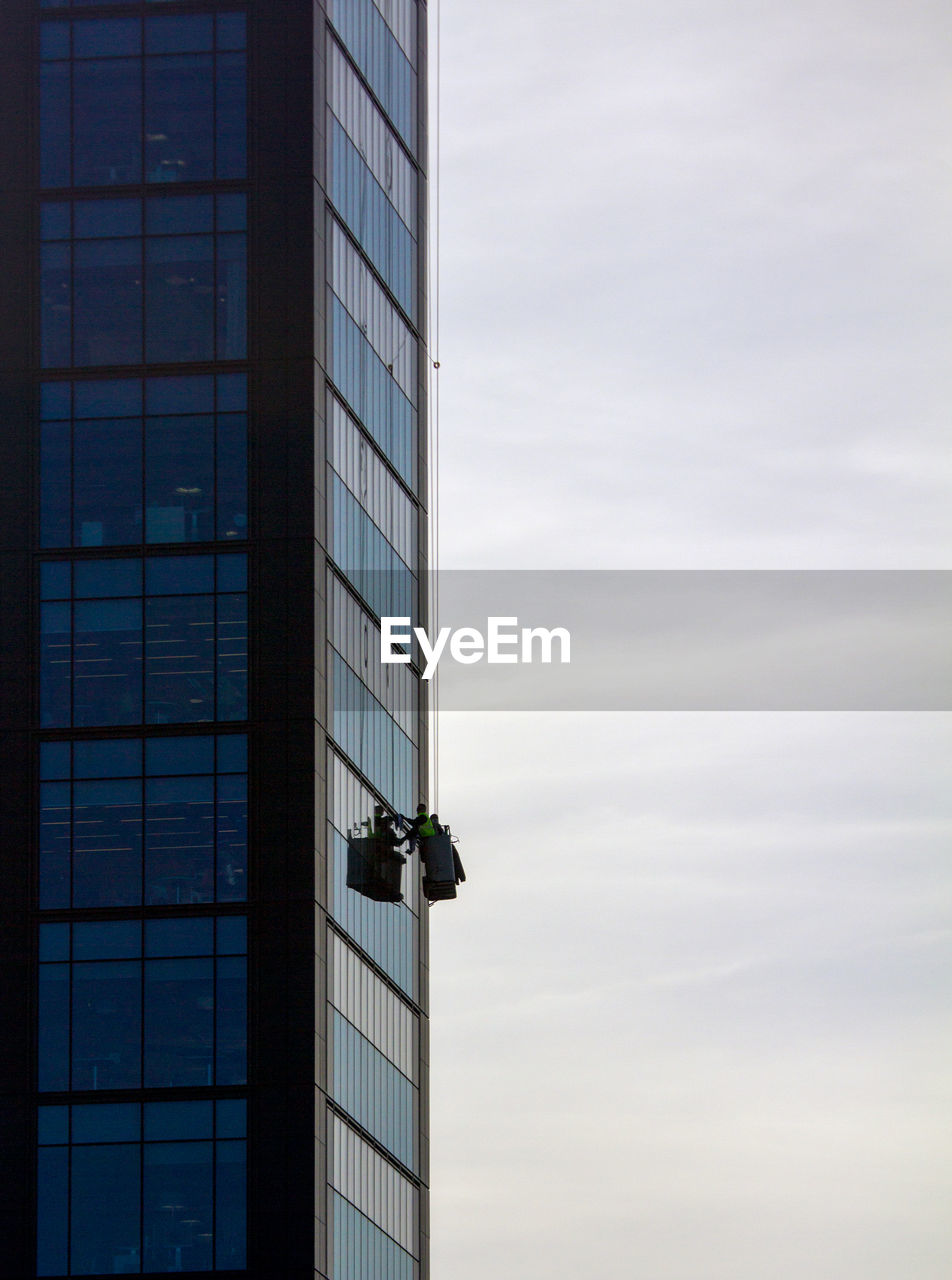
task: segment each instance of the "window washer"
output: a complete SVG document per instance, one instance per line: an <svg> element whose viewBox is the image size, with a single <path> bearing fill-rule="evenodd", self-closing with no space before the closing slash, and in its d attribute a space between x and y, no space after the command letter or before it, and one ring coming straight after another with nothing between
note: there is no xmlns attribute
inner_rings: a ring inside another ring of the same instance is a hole
<svg viewBox="0 0 952 1280"><path fill-rule="evenodd" d="M401 816L400 823L407 834L408 844L408 853L412 853L417 848L422 826L428 821L427 806L421 801L417 808L415 819L407 820Z"/></svg>
<svg viewBox="0 0 952 1280"><path fill-rule="evenodd" d="M378 833L381 826L382 820L385 816L385 807L379 803L374 806L373 818L363 819L360 826L368 828L368 836L375 837Z"/></svg>

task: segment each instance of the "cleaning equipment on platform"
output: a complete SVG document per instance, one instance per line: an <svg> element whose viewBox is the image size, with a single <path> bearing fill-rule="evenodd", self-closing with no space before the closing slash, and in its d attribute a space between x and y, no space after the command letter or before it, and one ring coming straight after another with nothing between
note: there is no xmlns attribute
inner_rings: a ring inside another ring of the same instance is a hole
<svg viewBox="0 0 952 1280"><path fill-rule="evenodd" d="M402 882L402 870L407 858L395 848L391 838L376 835L366 836L356 835L357 828L354 834L349 835L348 844L346 885L370 899L381 902L398 903L403 901Z"/></svg>
<svg viewBox="0 0 952 1280"><path fill-rule="evenodd" d="M465 881L465 873L449 827L440 827L435 815L431 815L430 826L436 828L432 834L420 834L420 848L424 869L422 886L424 895L430 902L457 898L457 885Z"/></svg>

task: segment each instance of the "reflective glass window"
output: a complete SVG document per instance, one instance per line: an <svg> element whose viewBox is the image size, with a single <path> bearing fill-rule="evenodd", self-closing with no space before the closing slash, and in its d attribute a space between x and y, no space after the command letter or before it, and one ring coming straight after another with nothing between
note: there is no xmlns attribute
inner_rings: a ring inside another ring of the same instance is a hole
<svg viewBox="0 0 952 1280"><path fill-rule="evenodd" d="M244 1101L129 1104L102 1104L39 1108L37 1275L64 1275L166 1273L242 1269L246 1264L246 1173Z"/></svg>
<svg viewBox="0 0 952 1280"><path fill-rule="evenodd" d="M81 201L73 206L74 241L64 239L69 226L60 201L54 206L55 216L44 208L41 260L41 313L44 367L81 366L184 362L245 358L247 341L246 197L231 194L215 200L209 196L148 199L145 203L145 238L139 234L144 208L139 200ZM222 226L216 231L215 212L220 209Z"/></svg>
<svg viewBox="0 0 952 1280"><path fill-rule="evenodd" d="M70 591L68 580L43 586L41 612L41 724L46 727L183 723L243 719L247 713L247 597L244 591L227 591L235 576L231 556L155 557L146 561L145 595L141 594L142 560L76 561L72 567L72 600L49 599L50 594Z"/></svg>
<svg viewBox="0 0 952 1280"><path fill-rule="evenodd" d="M374 0L328 0L328 14L348 51L407 145L412 149L416 147L416 75L407 56Z"/></svg>
<svg viewBox="0 0 952 1280"><path fill-rule="evenodd" d="M333 1048L332 1071L332 1095L335 1101L368 1132L410 1169L416 1168L415 1138L417 1119L417 1091L406 1077L335 1009L330 1020Z"/></svg>
<svg viewBox="0 0 952 1280"><path fill-rule="evenodd" d="M178 1087L244 1084L246 1070L247 983L244 936L235 927L219 929L216 946L215 920L205 918L146 921L144 929L139 921L67 925L71 939L71 961L41 960L39 994L40 1059L39 1084L40 1090L107 1090L144 1087ZM60 926L41 925L41 942L46 931Z"/></svg>
<svg viewBox="0 0 952 1280"><path fill-rule="evenodd" d="M43 546L99 546L138 543L193 542L247 536L247 432L245 375L230 376L218 397L218 406L237 407L243 412L216 412L216 385L227 380L211 376L145 379L145 412L143 416L143 379L43 384L52 394L41 411L41 541Z"/></svg>
<svg viewBox="0 0 952 1280"><path fill-rule="evenodd" d="M181 737L42 744L40 767L39 855L40 859L40 905L44 909L187 905L244 901L247 891L247 759L245 735L209 737Z"/></svg>
<svg viewBox="0 0 952 1280"><path fill-rule="evenodd" d="M220 14L217 24L210 13L147 17L144 25L139 17L44 22L41 27L41 180L44 186L105 186L142 182L166 183L244 178L247 171L247 118L244 13Z"/></svg>

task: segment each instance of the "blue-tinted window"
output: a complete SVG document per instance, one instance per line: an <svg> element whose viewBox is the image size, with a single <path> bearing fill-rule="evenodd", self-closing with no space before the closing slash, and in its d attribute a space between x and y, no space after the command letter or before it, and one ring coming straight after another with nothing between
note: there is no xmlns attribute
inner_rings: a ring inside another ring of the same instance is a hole
<svg viewBox="0 0 952 1280"><path fill-rule="evenodd" d="M412 742L337 652L332 650L333 658L332 674L333 684L332 723L331 732L336 742L385 798L396 812L409 813L416 807L415 754Z"/></svg>
<svg viewBox="0 0 952 1280"><path fill-rule="evenodd" d="M347 861L347 836L329 825L328 842L331 864L330 870L331 910L334 918L342 924L348 933L375 962L411 998L415 997L416 918L405 903L385 906L374 902L346 885Z"/></svg>
<svg viewBox="0 0 952 1280"><path fill-rule="evenodd" d="M145 380L146 412L143 418L143 379L44 384L44 391L57 392L43 408L41 434L41 542L44 547L184 542L247 537L247 432L245 375L155 378ZM216 412L216 381L221 388L217 406L240 407L242 412Z"/></svg>
<svg viewBox="0 0 952 1280"><path fill-rule="evenodd" d="M244 1102L236 1101L97 1105L39 1108L37 1275L163 1273L240 1269L246 1265L246 1172Z"/></svg>
<svg viewBox="0 0 952 1280"><path fill-rule="evenodd" d="M412 484L414 471L413 441L415 436L416 412L391 372L381 359L337 295L328 290L331 321L329 362L331 375L343 397L405 481Z"/></svg>
<svg viewBox="0 0 952 1280"><path fill-rule="evenodd" d="M340 123L331 116L329 123L329 142L328 146L331 197L336 207L405 312L414 320L416 315L416 242Z"/></svg>
<svg viewBox="0 0 952 1280"><path fill-rule="evenodd" d="M416 1168L415 1141L417 1114L417 1092L409 1080L335 1009L332 1017L333 1045L332 1096L358 1123L409 1168Z"/></svg>
<svg viewBox="0 0 952 1280"><path fill-rule="evenodd" d="M149 558L144 595L141 588L142 560L76 561L72 567L72 599L49 598L55 594L69 595L69 582L41 583L44 600L41 606L41 724L45 727L182 723L245 719L247 714L247 595L226 589L235 578L230 556ZM170 561L175 572L159 575Z"/></svg>
<svg viewBox="0 0 952 1280"><path fill-rule="evenodd" d="M373 0L330 0L328 7L329 15L344 44L408 147L414 151L416 144L416 75L405 54Z"/></svg>
<svg viewBox="0 0 952 1280"><path fill-rule="evenodd" d="M143 210L140 200L81 201L73 205L74 240L45 239L41 255L41 289L43 360L44 367L168 363L245 358L247 339L246 237L243 228L246 218L244 196L218 197L148 198L144 203L146 237L139 235ZM68 227L61 201L55 204L58 216L43 216L44 235L64 235ZM221 209L221 227L215 232L214 210Z"/></svg>
<svg viewBox="0 0 952 1280"><path fill-rule="evenodd" d="M201 736L43 744L41 751L39 837L40 861L40 904L43 909L189 905L215 901L243 901L247 892L247 764L245 735L217 737L218 774L215 770L216 738Z"/></svg>
<svg viewBox="0 0 952 1280"><path fill-rule="evenodd" d="M418 1266L414 1258L335 1190L332 1194L333 1238L333 1274L336 1280L374 1280L378 1277L385 1277L389 1280L417 1280Z"/></svg>
<svg viewBox="0 0 952 1280"><path fill-rule="evenodd" d="M221 14L216 25L212 14L147 17L144 27L140 18L45 22L41 29L41 180L44 186L104 186L145 181L159 183L244 178L247 171L247 118L244 14Z"/></svg>
<svg viewBox="0 0 952 1280"><path fill-rule="evenodd" d="M416 617L416 582L409 568L349 491L341 479L334 475L332 490L333 516L333 551L334 561L379 617Z"/></svg>
<svg viewBox="0 0 952 1280"><path fill-rule="evenodd" d="M163 920L84 923L66 926L71 936L71 961L41 961L39 990L40 1090L103 1090L148 1087L176 1087L243 1084L246 1074L247 981L244 938L234 925L216 928L213 917ZM41 944L47 931L64 926L40 925Z"/></svg>

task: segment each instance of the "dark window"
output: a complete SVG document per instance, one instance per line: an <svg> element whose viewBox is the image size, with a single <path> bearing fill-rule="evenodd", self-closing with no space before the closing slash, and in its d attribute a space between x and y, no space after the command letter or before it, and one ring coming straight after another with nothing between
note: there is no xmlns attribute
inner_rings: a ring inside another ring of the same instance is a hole
<svg viewBox="0 0 952 1280"><path fill-rule="evenodd" d="M247 858L247 743L244 735L42 743L40 755L40 906L44 909L182 905L221 901L242 901L246 896Z"/></svg>
<svg viewBox="0 0 952 1280"><path fill-rule="evenodd" d="M144 24L139 17L46 22L41 26L41 180L44 186L104 186L145 181L158 183L244 178L247 171L247 124L244 14L203 14L147 17Z"/></svg>
<svg viewBox="0 0 952 1280"><path fill-rule="evenodd" d="M247 712L247 597L244 590L245 556L154 557L144 562L139 558L102 561L50 562L41 565L41 724L45 727L182 723L245 719Z"/></svg>
<svg viewBox="0 0 952 1280"><path fill-rule="evenodd" d="M43 1091L72 1089L90 1091L144 1087L237 1085L245 1082L247 1001L245 918L198 918L139 921L112 921L39 926L41 947L39 1024L41 1049L38 1084ZM68 960L46 959L67 953Z"/></svg>
<svg viewBox="0 0 952 1280"><path fill-rule="evenodd" d="M41 274L43 363L45 367L135 364L143 362L168 363L242 358L246 355L247 307L245 214L246 198L238 195L88 201L73 203L73 243L70 239L69 206L62 201L43 207ZM144 203L145 235L140 235Z"/></svg>
<svg viewBox="0 0 952 1280"><path fill-rule="evenodd" d="M40 1107L38 1115L38 1170L37 1275L57 1275L167 1273L238 1269L246 1267L246 1216L245 1101L237 1099L150 1103L109 1103Z"/></svg>
<svg viewBox="0 0 952 1280"><path fill-rule="evenodd" d="M238 375L113 380L43 384L41 404L41 543L44 547L186 542L247 537L247 461L246 376Z"/></svg>

